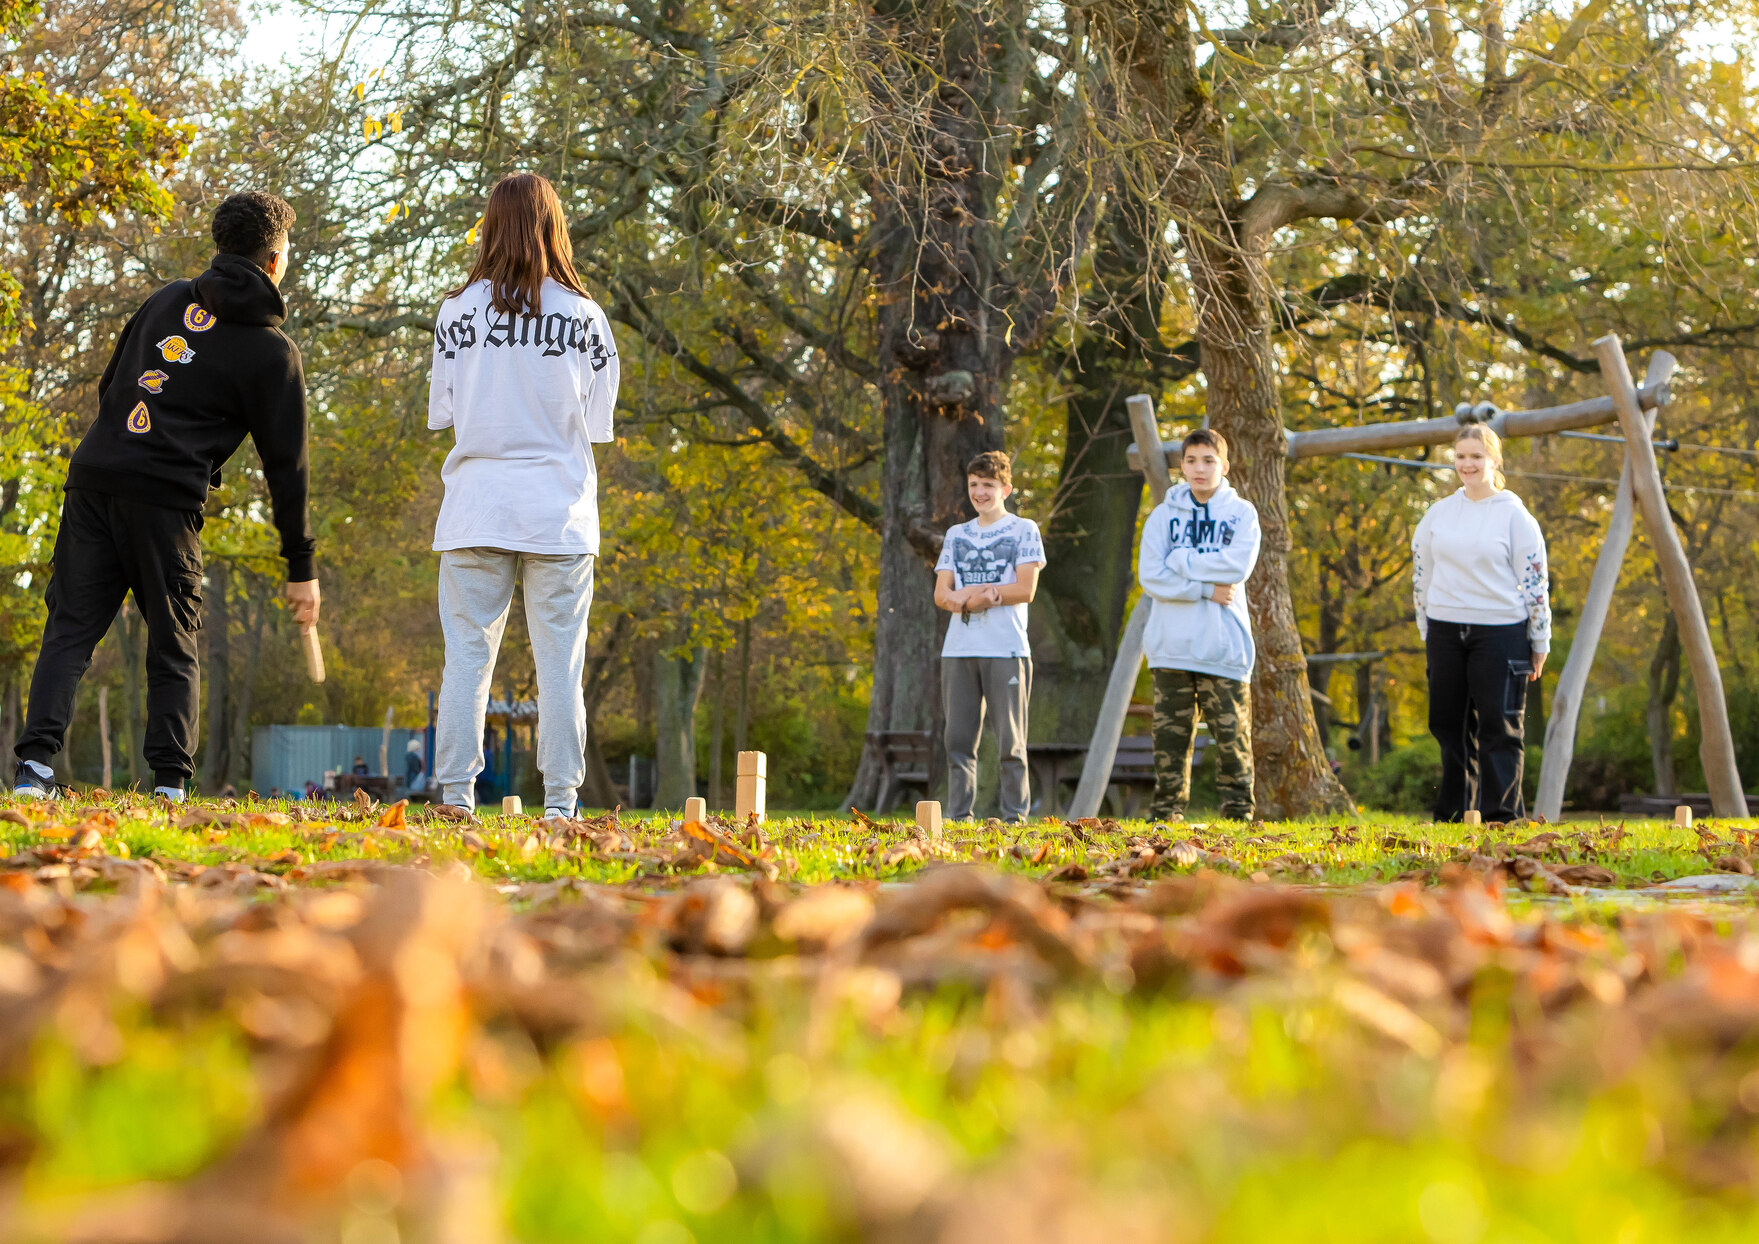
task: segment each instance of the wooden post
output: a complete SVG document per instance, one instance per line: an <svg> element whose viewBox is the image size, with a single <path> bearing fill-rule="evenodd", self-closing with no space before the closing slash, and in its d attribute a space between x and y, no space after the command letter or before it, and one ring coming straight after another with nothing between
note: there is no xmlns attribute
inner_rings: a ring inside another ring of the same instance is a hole
<svg viewBox="0 0 1759 1244"><path fill-rule="evenodd" d="M942 811L940 801L920 801L916 804L915 823L922 836L932 841L939 841L942 836Z"/></svg>
<svg viewBox="0 0 1759 1244"><path fill-rule="evenodd" d="M519 795L508 795L502 799L502 813L508 815L519 815L523 813L522 801Z"/></svg>
<svg viewBox="0 0 1759 1244"><path fill-rule="evenodd" d="M1748 811L1735 754L1721 678L1708 627L1686 555L1669 513L1648 428L1619 338L1611 333L1592 342L1623 430L1635 497L1649 532L1669 602L1679 624L1681 642L1688 658L1698 703L1702 737L1700 755L1715 813L1722 817L1747 817Z"/></svg>
<svg viewBox="0 0 1759 1244"><path fill-rule="evenodd" d="M1467 826L1479 826L1483 825L1482 814L1479 810L1466 810L1463 814L1462 823Z"/></svg>
<svg viewBox="0 0 1759 1244"><path fill-rule="evenodd" d="M1143 594L1134 606L1121 640L1084 761L1081 777L1066 814L1072 819L1096 816L1108 785L1116 751L1143 656L1143 641L1152 601ZM1151 397L1136 394L1126 401L1141 469L1146 478L1152 505L1159 505L1173 484L1156 421Z"/></svg>
<svg viewBox="0 0 1759 1244"><path fill-rule="evenodd" d="M1306 430L1285 429L1285 452L1292 461L1351 452L1376 452L1390 449L1452 444L1461 425L1458 417L1446 416L1433 419L1343 426ZM1561 406L1531 411L1500 411L1489 421L1503 439L1541 436L1616 422L1616 408L1609 397L1600 397ZM1669 398L1665 377L1655 384L1646 383L1638 393L1638 402L1646 411L1666 404ZM1126 454L1130 469L1141 469L1140 449L1133 447ZM1170 458L1177 456L1177 446L1163 445L1163 453Z"/></svg>
<svg viewBox="0 0 1759 1244"><path fill-rule="evenodd" d="M1622 467L1614 507L1597 558L1591 582L1572 639L1570 653L1555 688L1544 741L1542 765L1534 807L1535 814L1549 822L1560 820L1582 700L1634 525L1634 503L1631 460L1627 454ZM1653 354L1646 372L1644 389L1658 394L1662 405L1666 403L1668 382L1677 364L1673 356L1665 352ZM1651 433L1661 404L1644 418L1644 427Z"/></svg>
<svg viewBox="0 0 1759 1244"><path fill-rule="evenodd" d="M767 771L767 755L759 751L742 751L737 754L736 795L736 815L742 827L753 813L761 823L765 818Z"/></svg>
<svg viewBox="0 0 1759 1244"><path fill-rule="evenodd" d="M1678 805L1674 811L1674 826L1681 828L1693 828L1693 811L1689 805Z"/></svg>
<svg viewBox="0 0 1759 1244"><path fill-rule="evenodd" d="M112 749L109 726L107 700L107 685L99 688L98 705L102 761L102 775L101 786L106 790L111 789L112 777Z"/></svg>
<svg viewBox="0 0 1759 1244"><path fill-rule="evenodd" d="M707 804L705 799L701 797L688 797L685 802L683 820L687 823L703 824L706 820L706 813Z"/></svg>

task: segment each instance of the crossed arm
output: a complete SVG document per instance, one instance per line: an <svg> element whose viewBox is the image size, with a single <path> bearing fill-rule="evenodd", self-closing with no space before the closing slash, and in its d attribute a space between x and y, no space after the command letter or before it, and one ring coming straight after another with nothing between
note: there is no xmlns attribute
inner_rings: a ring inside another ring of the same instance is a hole
<svg viewBox="0 0 1759 1244"><path fill-rule="evenodd" d="M975 585L964 588L954 588L954 573L949 570L938 570L934 598L937 607L952 613L976 613L998 606L1030 603L1034 599L1039 571L1043 563L1027 563L1016 566L1017 581L1011 584Z"/></svg>
<svg viewBox="0 0 1759 1244"><path fill-rule="evenodd" d="M1255 517L1236 532L1233 542L1227 547L1211 552L1200 552L1187 548L1172 548L1167 524L1151 521L1144 529L1139 555L1138 576L1144 592L1152 598L1166 602L1208 600L1224 605L1230 604L1239 586L1252 574L1261 543L1259 529Z"/></svg>

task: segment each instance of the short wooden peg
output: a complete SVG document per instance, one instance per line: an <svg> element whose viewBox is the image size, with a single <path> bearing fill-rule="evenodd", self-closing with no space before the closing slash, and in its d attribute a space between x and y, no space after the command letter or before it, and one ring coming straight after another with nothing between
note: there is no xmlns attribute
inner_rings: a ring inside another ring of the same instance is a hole
<svg viewBox="0 0 1759 1244"><path fill-rule="evenodd" d="M1674 810L1674 826L1681 828L1691 828L1693 824L1693 811L1689 805L1677 805Z"/></svg>
<svg viewBox="0 0 1759 1244"><path fill-rule="evenodd" d="M693 822L699 824L705 823L707 817L706 800L701 797L688 797L685 802L683 819L687 823Z"/></svg>
<svg viewBox="0 0 1759 1244"><path fill-rule="evenodd" d="M502 799L502 813L509 815L519 815L523 813L522 801L519 795L508 795Z"/></svg>
<svg viewBox="0 0 1759 1244"><path fill-rule="evenodd" d="M931 840L939 840L942 835L942 811L940 801L920 801L916 804L915 819L916 825L923 836Z"/></svg>
<svg viewBox="0 0 1759 1244"><path fill-rule="evenodd" d="M1466 810L1463 814L1463 824L1470 826L1480 826L1483 824L1482 813L1478 810Z"/></svg>
<svg viewBox="0 0 1759 1244"><path fill-rule="evenodd" d="M767 774L767 754L757 751L741 751L737 755L736 798L736 816L742 826L753 814L761 822L765 819Z"/></svg>

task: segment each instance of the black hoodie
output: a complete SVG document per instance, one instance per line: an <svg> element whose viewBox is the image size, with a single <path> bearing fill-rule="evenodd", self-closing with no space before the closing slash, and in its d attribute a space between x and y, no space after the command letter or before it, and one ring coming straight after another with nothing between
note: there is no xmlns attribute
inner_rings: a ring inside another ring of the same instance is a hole
<svg viewBox="0 0 1759 1244"><path fill-rule="evenodd" d="M307 420L301 356L280 328L287 314L281 294L262 269L241 255L218 254L202 276L172 283L154 293L124 327L99 386L99 415L72 456L67 485L172 508L201 511L210 488L220 484L220 469L249 434L261 458L290 581L313 579L313 540L307 521Z"/></svg>

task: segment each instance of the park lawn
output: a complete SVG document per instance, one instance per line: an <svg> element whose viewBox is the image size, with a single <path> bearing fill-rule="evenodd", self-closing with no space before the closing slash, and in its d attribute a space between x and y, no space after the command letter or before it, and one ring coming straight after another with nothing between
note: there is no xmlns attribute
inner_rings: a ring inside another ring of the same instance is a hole
<svg viewBox="0 0 1759 1244"><path fill-rule="evenodd" d="M1241 1241L1737 1240L1759 1231L1759 921L1750 901L1611 903L1610 893L1744 859L1751 826L1720 821L1700 833L1650 821L1463 829L1380 815L1262 824L949 824L938 847L902 822L780 814L751 842L725 821L703 840L659 813L600 818L560 835L526 817L486 816L468 831L407 810L205 801L178 809L129 797L1 806L0 944L0 1194L16 1197L11 1239L111 1238L104 1222L245 1221L229 1238L522 1241ZM1614 882L1558 896L1549 881L1573 866L1606 867ZM272 1223L274 1191L302 1191Z"/></svg>
<svg viewBox="0 0 1759 1244"><path fill-rule="evenodd" d="M919 839L908 819L778 812L763 825L763 849L779 878L804 884L861 879L899 880L934 862L961 859L1072 884L1109 878L1101 870L1149 844L1156 856L1147 867L1126 869L1125 878L1149 879L1204 868L1295 883L1347 886L1380 884L1415 875L1433 881L1445 865L1556 834L1536 856L1555 866L1597 864L1614 876L1596 887L1631 888L1735 866L1759 840L1758 821L1703 821L1694 830L1655 820L1603 817L1560 824L1474 827L1440 824L1410 815L1371 813L1249 824L1217 820L1165 823L1105 818L1069 823L1051 817L1012 827L995 820L945 823L941 845L913 853L908 847ZM387 832L383 808L276 800L198 800L176 807L135 794L91 800L75 796L52 805L0 801L14 819L0 820L0 855L66 840L88 824L133 858L201 866L246 865L265 874L302 880L299 870L315 863L362 859L394 864L463 862L483 878L500 883L544 882L566 877L613 885L638 881L664 886L693 871L659 863L657 847L678 824L678 813L641 810L591 818L592 825L617 824L633 851L596 850L589 838L559 834L536 818L483 810L472 827L439 820L417 804ZM731 813L709 818L728 834L736 830ZM1200 853L1171 851L1188 842Z"/></svg>

